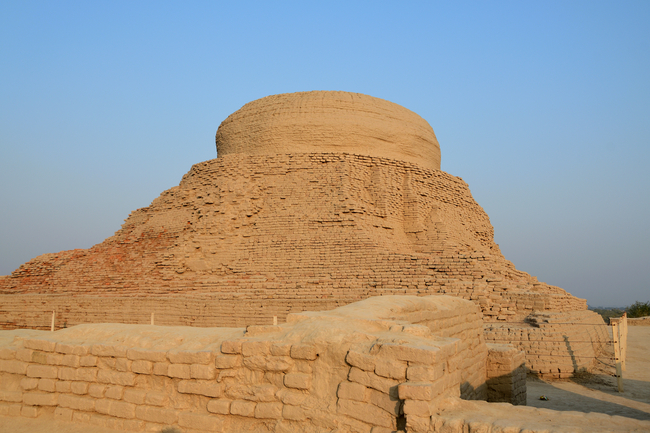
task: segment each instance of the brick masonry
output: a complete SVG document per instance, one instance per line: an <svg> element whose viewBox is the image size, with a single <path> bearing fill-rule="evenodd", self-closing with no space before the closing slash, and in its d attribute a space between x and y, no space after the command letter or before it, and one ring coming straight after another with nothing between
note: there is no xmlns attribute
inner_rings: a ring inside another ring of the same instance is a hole
<svg viewBox="0 0 650 433"><path fill-rule="evenodd" d="M560 375L591 368L606 338L604 323L595 313L588 312L585 301L516 269L499 251L488 216L474 200L465 181L436 169L430 158L422 165L397 159L348 153L303 152L311 148L300 145L294 153L269 154L231 145L228 154L194 165L178 185L164 192L147 207L132 212L116 235L89 249L47 254L32 259L8 276L0 276L0 326L5 329L49 327L51 310L57 310L57 326L102 322L147 323L152 312L158 324L201 326L238 326L271 324L275 315L281 324L290 313L331 309L373 296L447 294L474 301L480 308L487 326L486 339L497 341L505 336L527 352L527 363L539 375ZM530 321L541 314L562 315L560 322L576 325L559 328L570 344L558 344ZM535 358L550 355L549 344L528 338L532 335L553 344L552 352L573 361L556 368L553 360ZM586 345L585 333L597 340Z"/></svg>

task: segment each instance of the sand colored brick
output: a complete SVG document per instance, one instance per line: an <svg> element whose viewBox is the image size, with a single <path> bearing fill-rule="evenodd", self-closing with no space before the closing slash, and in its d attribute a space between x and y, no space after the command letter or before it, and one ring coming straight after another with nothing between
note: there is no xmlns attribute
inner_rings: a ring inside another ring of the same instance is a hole
<svg viewBox="0 0 650 433"><path fill-rule="evenodd" d="M41 312L57 310L57 320L71 328L0 344L0 374L12 376L0 385L0 412L29 417L46 416L129 431L160 431L172 425L188 431L311 431L317 426L333 430L383 433L406 427L407 432L480 431L493 425L468 416L454 399L504 401L518 404L525 401L525 372L561 379L596 365L608 335L601 318L586 309L586 302L516 269L500 252L488 216L474 200L466 182L440 170L440 147L429 124L413 112L378 98L343 92L309 92L268 97L246 105L223 122L216 135L219 158L195 164L178 185L164 192L147 207L132 212L118 232L93 248L41 255L0 280L3 303L0 320L8 328L31 327L50 329ZM124 323L120 325L82 325L89 322ZM449 406L463 416L442 413ZM158 326L148 325L153 312Z"/></svg>
<svg viewBox="0 0 650 433"><path fill-rule="evenodd" d="M223 122L217 135L218 159L195 164L178 185L162 193L150 206L134 211L115 235L89 249L41 255L0 280L5 309L0 314L0 321L14 327L45 327L40 312L44 305L69 325L88 322L146 323L153 311L159 325L250 326L251 335L273 332L273 316L283 323L289 311L313 311L331 309L371 296L449 294L476 302L487 323L508 324L511 330L536 333L527 324L546 314L560 314L582 326L565 329L566 337L578 347L580 361L575 366L563 365L560 373L528 356L526 365L539 376L561 376L593 367L599 348L579 344L586 324L603 340L602 321L586 308L586 302L520 271L501 255L488 216L474 200L465 181L441 171L439 147L431 126L413 112L378 98L343 92L309 92L268 97L246 105ZM24 348L75 356L129 357L125 347L71 343L57 351L55 342L34 338ZM223 342L222 354L240 354L239 342ZM464 333L462 320L447 328L450 335ZM528 337L516 341L528 353L535 352ZM142 360L166 362L164 352ZM499 333L487 332L485 338L500 343ZM410 333L427 331L417 326L404 329ZM132 348L147 357L148 349ZM568 349L559 349L566 358Z"/></svg>

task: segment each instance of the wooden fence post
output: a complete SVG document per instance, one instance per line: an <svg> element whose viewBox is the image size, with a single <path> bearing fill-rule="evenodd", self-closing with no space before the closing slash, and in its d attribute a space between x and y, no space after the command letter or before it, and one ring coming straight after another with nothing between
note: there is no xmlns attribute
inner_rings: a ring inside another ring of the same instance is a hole
<svg viewBox="0 0 650 433"><path fill-rule="evenodd" d="M612 332L614 344L615 357L616 373L617 378L618 392L623 392L622 364L621 355L621 340L620 323L618 319L612 322Z"/></svg>
<svg viewBox="0 0 650 433"><path fill-rule="evenodd" d="M621 326L620 331L621 329L621 336L620 340L621 344L621 365L622 371L626 371L626 363L627 341L628 330L627 325L627 313L625 312L620 322Z"/></svg>

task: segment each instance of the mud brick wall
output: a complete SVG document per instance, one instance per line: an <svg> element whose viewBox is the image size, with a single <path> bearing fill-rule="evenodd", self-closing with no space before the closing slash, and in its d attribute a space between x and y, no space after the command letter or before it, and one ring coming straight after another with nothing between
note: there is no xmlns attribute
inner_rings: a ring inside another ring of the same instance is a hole
<svg viewBox="0 0 650 433"><path fill-rule="evenodd" d="M529 372L541 377L554 378L567 378L578 372L590 370L595 363L604 362L610 364L609 360L611 348L608 342L610 339L603 321L599 315L590 311L579 311L563 313L543 313L529 316L529 323L508 325L490 324L485 324L485 338L488 343L508 343L519 349L526 352L526 367Z"/></svg>
<svg viewBox="0 0 650 433"><path fill-rule="evenodd" d="M527 372L525 366L525 352L516 349L510 345L504 345L488 344L487 373L487 401L492 402L506 402L516 405L526 405L526 378Z"/></svg>
<svg viewBox="0 0 650 433"><path fill-rule="evenodd" d="M17 337L0 346L0 413L4 415L51 418L133 431L156 431L176 425L186 431L207 432L286 428L301 431L313 427L330 429L342 425L356 432L386 432L407 426L433 414L444 399L450 397L485 398L487 347L483 341L479 308L470 302L447 296L417 297L375 297L323 313L311 312L291 314L286 324L209 329L119 325L84 325L51 333L41 331L38 337Z"/></svg>
<svg viewBox="0 0 650 433"><path fill-rule="evenodd" d="M194 165L177 186L164 192L147 207L133 211L117 234L87 250L76 250L38 256L8 276L0 277L0 325L3 329L28 328L48 329L51 311L56 309L58 326L100 322L149 323L152 311L158 324L200 326L238 326L271 324L275 315L282 324L289 313L330 309L374 296L449 294L479 304L485 322L517 324L538 313L586 311L586 302L521 271L503 257L493 238L493 229L485 212L474 200L465 181L446 173L391 159L341 153L299 153L271 155L232 154ZM543 362L531 363L528 357L528 365L543 370L552 369ZM532 357L537 348L526 347Z"/></svg>
<svg viewBox="0 0 650 433"><path fill-rule="evenodd" d="M442 292L477 301L488 319L508 322L533 311L586 309L586 303L555 287L541 283L504 259L494 241L489 218L473 198L465 181L441 171L390 159L348 154L313 153L284 155L228 155L193 166L178 186L164 192L150 206L134 211L115 235L87 250L74 250L40 256L21 266L9 276L0 277L0 295L41 294L46 304L51 294L110 297L188 295L215 295L245 304L247 300L280 299L298 303L305 298L322 300L316 311L333 299L350 303L370 296L394 294L423 295ZM269 311L266 316L282 316L282 311Z"/></svg>

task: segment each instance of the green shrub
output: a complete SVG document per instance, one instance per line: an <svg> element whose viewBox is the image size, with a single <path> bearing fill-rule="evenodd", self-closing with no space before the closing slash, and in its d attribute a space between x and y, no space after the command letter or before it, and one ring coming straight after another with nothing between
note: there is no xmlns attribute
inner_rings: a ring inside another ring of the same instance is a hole
<svg viewBox="0 0 650 433"><path fill-rule="evenodd" d="M626 308L626 311L629 318L636 318L641 317L650 316L650 302L643 303L638 301L637 300L634 304Z"/></svg>
<svg viewBox="0 0 650 433"><path fill-rule="evenodd" d="M622 317L624 310L616 308L596 308L590 307L591 310L601 315L606 323L609 324L609 318L615 318Z"/></svg>

